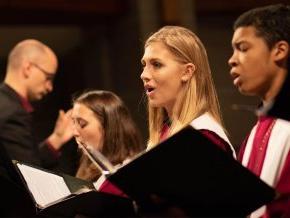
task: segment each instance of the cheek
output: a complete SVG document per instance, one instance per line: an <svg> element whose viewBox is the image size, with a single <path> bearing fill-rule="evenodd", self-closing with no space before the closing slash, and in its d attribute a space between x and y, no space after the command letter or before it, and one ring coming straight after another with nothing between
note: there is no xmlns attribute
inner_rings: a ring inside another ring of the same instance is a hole
<svg viewBox="0 0 290 218"><path fill-rule="evenodd" d="M264 54L260 52L255 52L257 53L252 53L244 56L243 55L241 59L242 65L245 69L246 68L248 72L254 75L252 76L256 76L260 74L263 74L265 70L267 70L269 59L268 55Z"/></svg>
<svg viewBox="0 0 290 218"><path fill-rule="evenodd" d="M244 78L243 82L241 86L242 93L252 95L258 95L262 94L263 90L265 85L266 79L265 77L256 72L252 72L253 74L248 76L248 78Z"/></svg>
<svg viewBox="0 0 290 218"><path fill-rule="evenodd" d="M180 80L176 78L172 78L170 81L170 79L166 81L166 84L164 86L163 93L166 95L171 96L175 96L176 98L176 96L179 92L181 88L181 84Z"/></svg>
<svg viewBox="0 0 290 218"><path fill-rule="evenodd" d="M159 84L161 86L167 91L174 91L178 90L181 84L181 80L180 71L181 70L175 69L174 70L165 72L158 78L156 80Z"/></svg>
<svg viewBox="0 0 290 218"><path fill-rule="evenodd" d="M175 83L173 82L167 82L163 87L158 94L157 101L158 102L155 106L170 108L175 102L180 91L180 87L181 87L177 81Z"/></svg>
<svg viewBox="0 0 290 218"><path fill-rule="evenodd" d="M92 129L94 130L89 130L83 133L82 136L85 141L92 146L97 149L100 150L100 149L102 145L102 133L101 135L100 131L96 131L96 129Z"/></svg>
<svg viewBox="0 0 290 218"><path fill-rule="evenodd" d="M253 62L249 62L249 63L245 69L244 75L247 79L247 82L253 84L258 84L268 79L268 75L267 74L268 68L266 64L260 61L260 64L259 62L251 61Z"/></svg>
<svg viewBox="0 0 290 218"><path fill-rule="evenodd" d="M39 77L34 77L31 81L32 84L36 86L41 86L39 85L43 84L44 79Z"/></svg>
<svg viewBox="0 0 290 218"><path fill-rule="evenodd" d="M172 76L170 79L168 77L167 79L162 81L162 83L160 83L159 88L157 94L159 101L164 103L166 104L175 100L181 88L181 84L178 78Z"/></svg>
<svg viewBox="0 0 290 218"><path fill-rule="evenodd" d="M95 142L94 146L97 150L101 150L102 146L102 136L99 132L98 134L95 134L94 142Z"/></svg>

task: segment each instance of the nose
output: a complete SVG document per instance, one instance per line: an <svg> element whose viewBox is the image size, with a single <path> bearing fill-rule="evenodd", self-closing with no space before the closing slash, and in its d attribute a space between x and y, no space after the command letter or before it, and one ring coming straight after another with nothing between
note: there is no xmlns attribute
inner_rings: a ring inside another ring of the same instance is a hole
<svg viewBox="0 0 290 218"><path fill-rule="evenodd" d="M143 82L148 82L150 80L151 76L151 75L147 67L145 66L143 69L142 73L141 73L140 77Z"/></svg>
<svg viewBox="0 0 290 218"><path fill-rule="evenodd" d="M47 93L48 92L52 92L53 90L53 82L51 81L47 81L46 86Z"/></svg>
<svg viewBox="0 0 290 218"><path fill-rule="evenodd" d="M230 58L229 57L228 63L230 67L234 67L237 66L237 59L235 54L234 52Z"/></svg>
<svg viewBox="0 0 290 218"><path fill-rule="evenodd" d="M73 132L73 136L76 138L80 136L80 134L77 127L76 128L76 124L73 124L72 126Z"/></svg>

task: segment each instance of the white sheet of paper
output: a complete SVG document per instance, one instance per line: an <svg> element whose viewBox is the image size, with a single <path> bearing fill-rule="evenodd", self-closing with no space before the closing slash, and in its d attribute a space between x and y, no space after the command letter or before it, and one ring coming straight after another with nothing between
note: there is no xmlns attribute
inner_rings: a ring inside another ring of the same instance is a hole
<svg viewBox="0 0 290 218"><path fill-rule="evenodd" d="M71 193L62 177L54 174L22 164L17 164L17 165L23 176L26 182L28 187L34 198L37 204L41 207L45 207L46 205L51 203L62 198L69 196Z"/></svg>

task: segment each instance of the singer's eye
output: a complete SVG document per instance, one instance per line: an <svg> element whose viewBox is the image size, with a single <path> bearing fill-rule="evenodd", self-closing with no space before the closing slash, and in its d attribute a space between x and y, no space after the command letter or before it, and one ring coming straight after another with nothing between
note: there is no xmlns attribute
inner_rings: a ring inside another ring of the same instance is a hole
<svg viewBox="0 0 290 218"><path fill-rule="evenodd" d="M74 122L78 127L82 129L87 126L88 122L85 120L81 118L78 118L74 120Z"/></svg>
<svg viewBox="0 0 290 218"><path fill-rule="evenodd" d="M158 69L162 67L162 64L158 61L154 61L156 60L152 61L152 63L151 63L153 67Z"/></svg>

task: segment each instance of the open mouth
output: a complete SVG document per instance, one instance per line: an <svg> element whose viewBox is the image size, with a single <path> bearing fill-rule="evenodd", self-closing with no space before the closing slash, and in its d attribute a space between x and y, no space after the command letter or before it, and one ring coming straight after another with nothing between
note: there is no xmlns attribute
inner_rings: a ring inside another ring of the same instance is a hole
<svg viewBox="0 0 290 218"><path fill-rule="evenodd" d="M234 72L231 72L231 75L233 79L233 84L236 86L238 86L240 81L240 75Z"/></svg>
<svg viewBox="0 0 290 218"><path fill-rule="evenodd" d="M146 91L148 94L152 93L154 90L154 88L147 88Z"/></svg>
<svg viewBox="0 0 290 218"><path fill-rule="evenodd" d="M147 84L145 85L144 86L144 87L146 94L150 94L156 89L152 86Z"/></svg>
<svg viewBox="0 0 290 218"><path fill-rule="evenodd" d="M240 82L240 76L239 75L235 75L233 78L233 84L236 86L238 86Z"/></svg>

